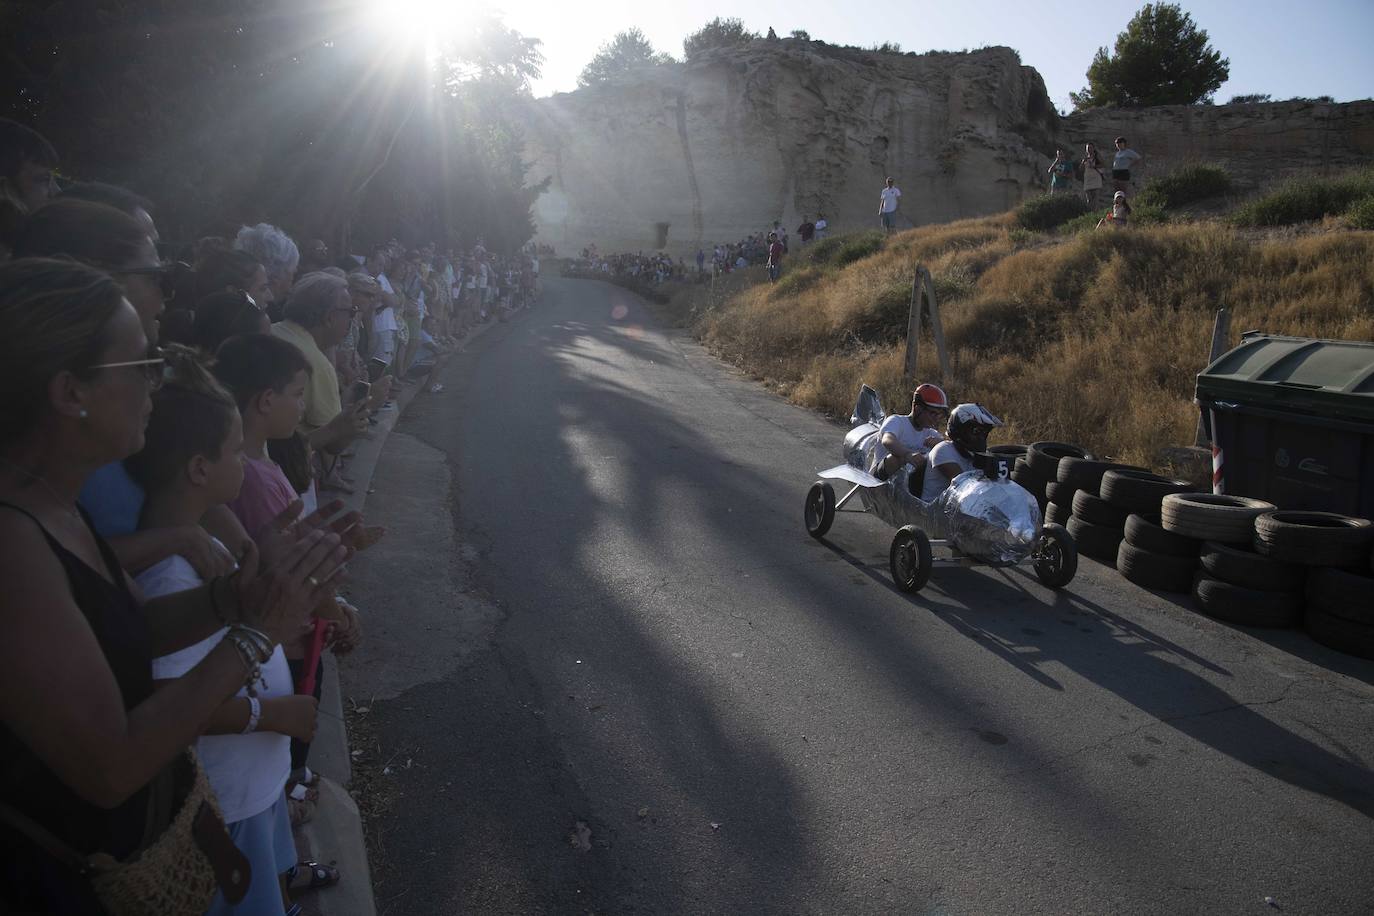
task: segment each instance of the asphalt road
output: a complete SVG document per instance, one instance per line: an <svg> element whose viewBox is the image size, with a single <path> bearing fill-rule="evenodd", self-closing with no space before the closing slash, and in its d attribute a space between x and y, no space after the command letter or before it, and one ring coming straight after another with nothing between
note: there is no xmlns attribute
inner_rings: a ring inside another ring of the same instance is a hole
<svg viewBox="0 0 1374 916"><path fill-rule="evenodd" d="M369 619L368 645L343 666L344 693L366 708L367 766L388 802L370 824L380 913L1374 913L1374 664L1323 650L1300 632L1243 631L1195 615L1185 598L1147 592L1086 558L1074 583L1057 594L1040 586L1029 570L939 569L918 596L895 592L886 573L890 529L868 515L842 514L823 544L802 529L802 499L817 469L838 463L843 429L778 399L658 323L630 294L596 282L550 280L544 305L487 334L443 371L444 392L418 398L386 446L367 511L393 531L358 567L356 590Z"/></svg>

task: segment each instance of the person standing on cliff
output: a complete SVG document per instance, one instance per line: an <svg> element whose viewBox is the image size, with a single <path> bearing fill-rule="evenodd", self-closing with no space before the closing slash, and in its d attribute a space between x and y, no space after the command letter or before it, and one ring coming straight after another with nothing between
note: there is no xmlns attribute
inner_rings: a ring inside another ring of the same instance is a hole
<svg viewBox="0 0 1374 916"><path fill-rule="evenodd" d="M825 217L824 213L818 213L818 217L815 223L815 236L818 241L826 238L828 226L828 222Z"/></svg>
<svg viewBox="0 0 1374 916"><path fill-rule="evenodd" d="M780 274L781 263L784 253L784 248L777 234L770 232L767 262L767 269L770 282L776 282Z"/></svg>
<svg viewBox="0 0 1374 916"><path fill-rule="evenodd" d="M1050 191L1051 195L1070 192L1072 190L1074 166L1063 149L1059 147L1056 151L1056 158L1048 170L1051 177L1051 186Z"/></svg>
<svg viewBox="0 0 1374 916"><path fill-rule="evenodd" d="M1085 147L1085 154L1080 164L1083 178L1083 189L1085 201L1090 208L1097 207L1098 193L1104 185L1103 163L1094 143L1087 143Z"/></svg>
<svg viewBox="0 0 1374 916"><path fill-rule="evenodd" d="M816 224L811 221L809 217L804 215L802 221L797 230L800 239L803 246L809 243L812 239L816 231Z"/></svg>
<svg viewBox="0 0 1374 916"><path fill-rule="evenodd" d="M1112 176L1115 191L1128 192L1132 181L1132 170L1137 168L1143 161L1141 154L1129 148L1127 138L1118 136L1115 141L1116 151L1113 159Z"/></svg>
<svg viewBox="0 0 1374 916"><path fill-rule="evenodd" d="M901 192L895 185L894 178L888 177L884 187L880 193L880 205L879 214L882 226L886 232L891 233L893 226L896 212L898 208Z"/></svg>

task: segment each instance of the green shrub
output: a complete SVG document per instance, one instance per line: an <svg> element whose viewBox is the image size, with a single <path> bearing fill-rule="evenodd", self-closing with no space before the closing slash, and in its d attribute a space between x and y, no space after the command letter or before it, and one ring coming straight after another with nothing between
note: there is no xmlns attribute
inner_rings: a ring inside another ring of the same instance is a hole
<svg viewBox="0 0 1374 916"><path fill-rule="evenodd" d="M1071 193L1054 195L1045 195L1028 200L1015 209L1015 220L1017 225L1027 230L1050 231L1087 212L1087 205L1081 196Z"/></svg>
<svg viewBox="0 0 1374 916"><path fill-rule="evenodd" d="M811 245L806 258L813 264L835 267L840 267L874 254L881 249L885 239L884 233L877 230L868 230L826 238Z"/></svg>
<svg viewBox="0 0 1374 916"><path fill-rule="evenodd" d="M932 279L937 302L944 303L960 300L970 297L976 289L977 279L973 272L966 267L956 267L946 270L940 271L932 275Z"/></svg>
<svg viewBox="0 0 1374 916"><path fill-rule="evenodd" d="M1099 207L1070 220L1059 227L1058 232L1062 235L1076 235L1082 232L1095 230L1098 222L1107 211L1106 209Z"/></svg>
<svg viewBox="0 0 1374 916"><path fill-rule="evenodd" d="M1332 178L1302 178L1289 181L1269 193L1246 204L1234 213L1232 218L1236 224L1243 226L1280 226L1318 220L1328 216L1344 213L1358 200L1374 194L1374 168Z"/></svg>
<svg viewBox="0 0 1374 916"><path fill-rule="evenodd" d="M797 295L820 280L827 273L822 269L817 267L809 266L790 270L785 269L782 275L769 291L769 298L773 300Z"/></svg>
<svg viewBox="0 0 1374 916"><path fill-rule="evenodd" d="M870 309L859 316L850 330L857 338L866 343L889 343L905 339L909 320L912 289L910 282L901 281L890 284L881 290Z"/></svg>
<svg viewBox="0 0 1374 916"><path fill-rule="evenodd" d="M1156 204L1165 209L1173 209L1200 200L1225 194L1231 190L1231 182L1226 170L1214 165L1193 165L1183 167L1165 175L1149 179L1137 199L1142 203Z"/></svg>
<svg viewBox="0 0 1374 916"><path fill-rule="evenodd" d="M1347 211L1346 215L1355 229L1374 230L1374 193L1357 200Z"/></svg>

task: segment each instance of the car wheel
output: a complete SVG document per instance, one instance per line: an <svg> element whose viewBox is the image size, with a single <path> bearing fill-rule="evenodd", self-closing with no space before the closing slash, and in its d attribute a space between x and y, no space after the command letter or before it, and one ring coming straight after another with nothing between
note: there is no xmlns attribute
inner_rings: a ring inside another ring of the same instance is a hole
<svg viewBox="0 0 1374 916"><path fill-rule="evenodd" d="M893 539L890 550L890 570L895 584L900 591L908 593L919 591L928 581L933 564L933 557L929 538L924 532L914 526L904 526L898 530Z"/></svg>
<svg viewBox="0 0 1374 916"><path fill-rule="evenodd" d="M1204 543L1201 552L1201 564L1208 574L1217 579L1256 590L1282 592L1298 592L1303 590L1305 575L1303 567L1281 562L1262 555L1239 545L1229 545L1209 541Z"/></svg>
<svg viewBox="0 0 1374 916"><path fill-rule="evenodd" d="M1198 562L1196 557L1185 557L1154 553L1123 540L1118 549L1117 568L1124 578L1142 587L1187 594L1191 589Z"/></svg>
<svg viewBox="0 0 1374 916"><path fill-rule="evenodd" d="M1040 540L1036 546L1033 562L1033 568L1039 581L1047 587L1057 589L1067 585L1076 575L1078 550L1074 539L1061 525L1050 523L1043 526Z"/></svg>
<svg viewBox="0 0 1374 916"><path fill-rule="evenodd" d="M1206 615L1226 622L1255 627L1291 627L1299 623L1303 615L1303 595L1256 590L1236 585L1199 573L1194 581L1193 595L1200 610Z"/></svg>
<svg viewBox="0 0 1374 916"><path fill-rule="evenodd" d="M1127 518L1124 528L1124 540L1132 545L1155 553L1175 556L1197 558L1203 541L1166 531L1156 519L1148 519L1138 514L1132 514Z"/></svg>
<svg viewBox="0 0 1374 916"><path fill-rule="evenodd" d="M1255 536L1255 517L1275 509L1272 503L1249 497L1202 493L1176 493L1164 496L1161 506L1162 526L1168 531L1189 537L1226 543L1249 544Z"/></svg>
<svg viewBox="0 0 1374 916"><path fill-rule="evenodd" d="M804 519L807 531L814 538L820 539L830 528L834 520L836 500L834 489L828 482L818 481L812 485L807 494L804 510Z"/></svg>
<svg viewBox="0 0 1374 916"><path fill-rule="evenodd" d="M1356 567L1362 565L1364 556L1374 538L1374 525L1369 520L1327 512L1280 510L1266 513L1255 520L1254 546L1259 552L1278 560L1320 566Z"/></svg>

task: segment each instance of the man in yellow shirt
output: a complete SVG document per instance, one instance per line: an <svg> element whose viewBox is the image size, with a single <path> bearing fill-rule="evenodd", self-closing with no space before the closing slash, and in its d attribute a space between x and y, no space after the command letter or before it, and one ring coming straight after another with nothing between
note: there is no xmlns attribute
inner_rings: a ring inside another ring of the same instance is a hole
<svg viewBox="0 0 1374 916"><path fill-rule="evenodd" d="M362 401L345 411L342 406L337 377L331 353L347 335L357 307L352 303L346 279L326 273L318 272L305 275L293 287L284 307L284 320L271 326L273 335L294 345L302 352L310 366L310 376L305 395L305 409L300 429L315 450L338 453L360 434L359 425L366 415L367 401Z"/></svg>

